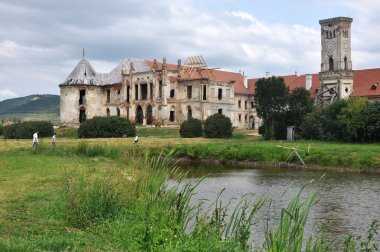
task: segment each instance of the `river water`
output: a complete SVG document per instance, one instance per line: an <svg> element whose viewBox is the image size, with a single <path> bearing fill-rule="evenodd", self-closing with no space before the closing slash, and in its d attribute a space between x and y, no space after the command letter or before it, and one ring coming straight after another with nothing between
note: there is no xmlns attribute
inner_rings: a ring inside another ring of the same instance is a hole
<svg viewBox="0 0 380 252"><path fill-rule="evenodd" d="M189 172L188 179L195 181L199 178L206 176L196 189L196 193L193 197L192 202L202 199L206 199L210 202L206 206L214 202L219 192L224 189L220 199L226 204L231 201L229 207L231 212L240 197L247 193L254 193L256 198L265 197L267 202L257 215L257 222L252 231L252 241L256 246L260 246L264 239L263 235L267 220L272 220L277 210L285 207L290 200L300 189L304 184L313 179L318 181L325 173L318 171L307 171L293 168L289 169L278 168L252 169L241 168L218 165L192 165L181 168ZM316 234L323 227L328 241L336 240L336 244L340 244L348 234L366 236L368 228L374 218L380 221L380 174L343 173L339 172L327 172L324 177L324 182L311 184L306 190L306 194L319 190L316 203L310 211L306 231L307 236ZM380 246L380 234L375 239Z"/></svg>

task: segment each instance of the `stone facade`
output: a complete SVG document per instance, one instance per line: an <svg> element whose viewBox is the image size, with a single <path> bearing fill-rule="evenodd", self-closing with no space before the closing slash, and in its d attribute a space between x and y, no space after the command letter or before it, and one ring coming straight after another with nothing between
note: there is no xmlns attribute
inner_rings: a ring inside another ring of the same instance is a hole
<svg viewBox="0 0 380 252"><path fill-rule="evenodd" d="M353 75L351 57L351 28L352 18L342 17L320 20L321 30L321 44L322 48L321 53L321 68L320 77L321 87L319 91L317 103L320 105L329 104L338 99L345 99L351 96L353 92Z"/></svg>
<svg viewBox="0 0 380 252"><path fill-rule="evenodd" d="M156 61L126 60L108 74L99 74L95 72L88 61L84 57L65 81L60 85L61 125L78 126L83 120L98 116L121 116L142 125L151 125L162 126L179 125L190 117L197 118L203 121L212 114L221 113L230 118L234 126L240 128L257 128L259 123L255 112L252 108L252 97L235 94L235 86L243 83L244 76L240 74L208 69L197 69L189 76L181 76L182 65L167 64L165 58L161 64ZM243 108L238 106L237 99L243 100ZM248 109L244 108L246 102Z"/></svg>

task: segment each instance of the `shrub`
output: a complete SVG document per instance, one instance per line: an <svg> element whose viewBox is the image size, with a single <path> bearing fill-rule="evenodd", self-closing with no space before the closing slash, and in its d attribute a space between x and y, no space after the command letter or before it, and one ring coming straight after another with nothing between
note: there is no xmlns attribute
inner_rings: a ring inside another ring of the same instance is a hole
<svg viewBox="0 0 380 252"><path fill-rule="evenodd" d="M53 131L53 126L51 122L43 121L29 121L25 122L22 122L7 126L4 127L4 138L11 139L23 139L32 138L33 134L37 131L39 131L39 136L42 137L47 137L52 135L54 130Z"/></svg>
<svg viewBox="0 0 380 252"><path fill-rule="evenodd" d="M78 130L78 136L81 138L99 138L120 137L125 136L130 137L135 136L136 132L135 125L131 123L128 119L115 116L111 117L96 117L87 120L83 122L80 126Z"/></svg>
<svg viewBox="0 0 380 252"><path fill-rule="evenodd" d="M0 125L0 136L3 135L4 126Z"/></svg>
<svg viewBox="0 0 380 252"><path fill-rule="evenodd" d="M191 118L188 120L183 122L180 127L180 133L181 137L189 138L194 137L199 137L203 135L203 129L201 121L198 119Z"/></svg>
<svg viewBox="0 0 380 252"><path fill-rule="evenodd" d="M227 117L222 114L215 114L207 118L204 124L204 132L206 137L211 138L229 138L232 136L232 132L233 130L231 120Z"/></svg>

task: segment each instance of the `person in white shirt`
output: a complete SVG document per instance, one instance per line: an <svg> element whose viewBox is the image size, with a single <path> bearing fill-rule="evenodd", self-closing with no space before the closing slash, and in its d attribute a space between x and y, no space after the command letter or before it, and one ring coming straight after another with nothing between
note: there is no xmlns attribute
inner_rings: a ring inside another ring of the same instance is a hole
<svg viewBox="0 0 380 252"><path fill-rule="evenodd" d="M55 149L56 147L56 134L54 131L52 138L52 149Z"/></svg>
<svg viewBox="0 0 380 252"><path fill-rule="evenodd" d="M139 140L138 135L136 135L134 140L134 144L137 144L138 142L138 138Z"/></svg>
<svg viewBox="0 0 380 252"><path fill-rule="evenodd" d="M40 132L36 131L33 135L32 148L35 149L36 149L36 148L38 144L38 133Z"/></svg>

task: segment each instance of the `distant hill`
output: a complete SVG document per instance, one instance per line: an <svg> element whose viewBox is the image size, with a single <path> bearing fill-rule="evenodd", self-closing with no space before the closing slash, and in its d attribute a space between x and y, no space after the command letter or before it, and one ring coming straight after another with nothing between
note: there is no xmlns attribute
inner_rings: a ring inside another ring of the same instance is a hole
<svg viewBox="0 0 380 252"><path fill-rule="evenodd" d="M33 95L5 100L0 102L0 118L3 120L11 120L11 118L17 118L17 120L40 120L45 118L48 120L55 120L59 118L60 104L60 95L51 95L47 94L45 95Z"/></svg>

